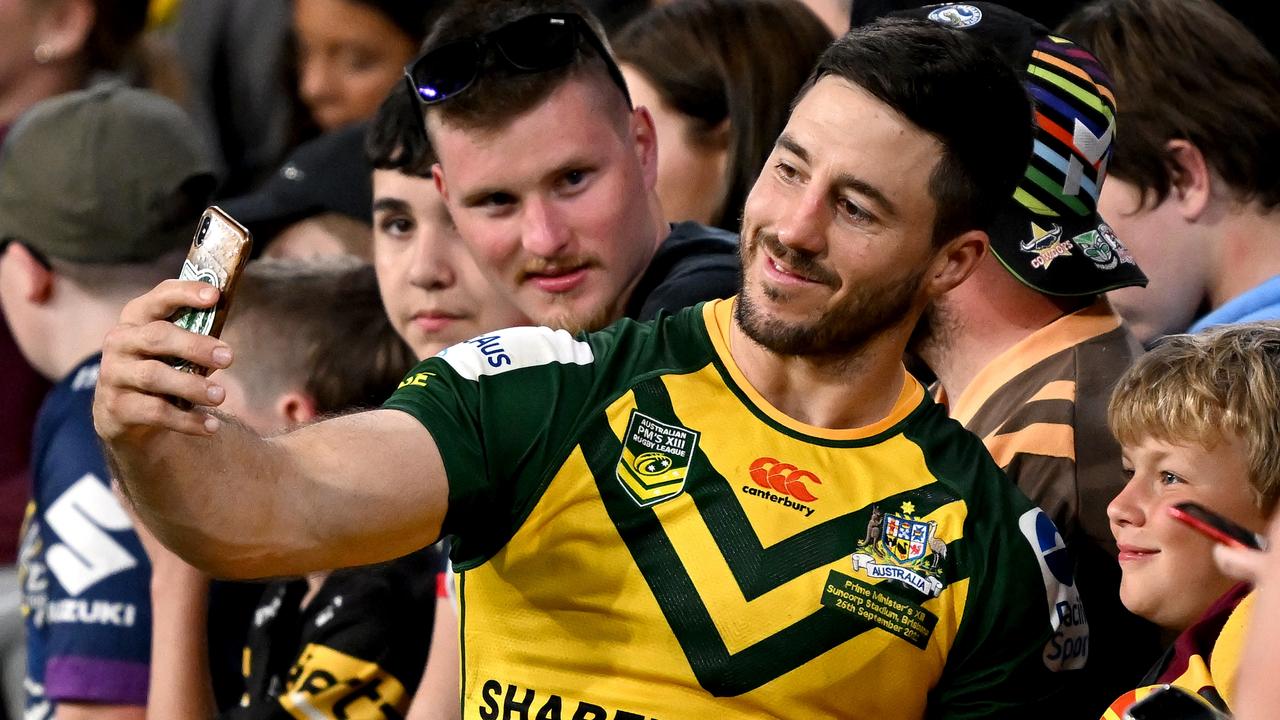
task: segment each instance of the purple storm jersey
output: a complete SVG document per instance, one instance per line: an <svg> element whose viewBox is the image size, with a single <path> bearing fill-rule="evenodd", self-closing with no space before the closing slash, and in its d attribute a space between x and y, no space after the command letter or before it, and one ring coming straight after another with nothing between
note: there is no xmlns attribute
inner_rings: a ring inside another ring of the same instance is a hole
<svg viewBox="0 0 1280 720"><path fill-rule="evenodd" d="M27 639L26 720L53 718L59 701L144 706L147 698L151 616L149 595L150 565L129 518L111 492L110 478L92 421L92 403L101 357L96 355L81 364L52 389L41 408L35 428L32 459L33 493L27 512L20 551L20 572Z"/></svg>

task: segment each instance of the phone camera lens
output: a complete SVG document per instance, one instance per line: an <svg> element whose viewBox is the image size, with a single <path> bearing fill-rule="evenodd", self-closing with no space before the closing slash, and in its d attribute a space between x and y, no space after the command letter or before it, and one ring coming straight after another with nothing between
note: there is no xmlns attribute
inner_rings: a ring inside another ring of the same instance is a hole
<svg viewBox="0 0 1280 720"><path fill-rule="evenodd" d="M195 246L200 247L203 243L204 239L208 232L211 222L211 217L205 217L202 222L195 239Z"/></svg>

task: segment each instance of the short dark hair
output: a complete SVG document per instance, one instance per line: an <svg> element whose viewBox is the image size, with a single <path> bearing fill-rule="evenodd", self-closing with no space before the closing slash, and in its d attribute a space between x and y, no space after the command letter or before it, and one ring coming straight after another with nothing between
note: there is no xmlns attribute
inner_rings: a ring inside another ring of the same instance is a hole
<svg viewBox="0 0 1280 720"><path fill-rule="evenodd" d="M418 360L397 333L384 311L373 267L348 255L305 260L263 259L249 263L239 283L229 319L229 331L253 341L241 344L239 363L233 371L250 388L252 397L268 398L291 387L300 387L313 399L317 412L324 414L378 406L394 391L405 374Z"/></svg>
<svg viewBox="0 0 1280 720"><path fill-rule="evenodd" d="M795 0L683 0L651 8L620 31L615 44L619 61L636 67L654 85L667 105L694 122L690 143L707 145L716 129L727 120L730 134L725 172L726 192L711 224L736 232L745 200L787 119L790 103L808 77L815 61L833 40L831 32L809 8Z"/></svg>
<svg viewBox="0 0 1280 720"><path fill-rule="evenodd" d="M470 128L494 129L502 127L535 107L571 78L591 77L602 87L616 93L619 104L630 103L624 92L613 82L605 63L589 42L581 42L575 60L567 66L537 73L525 73L512 70L489 53L476 80L464 93L427 108L426 114L436 114L447 123ZM534 14L558 12L575 13L583 18L602 43L609 42L599 21L577 0L476 0L472 2L457 3L443 12L423 46L426 52L455 41L488 33L521 18Z"/></svg>
<svg viewBox="0 0 1280 720"><path fill-rule="evenodd" d="M937 207L933 238L938 245L970 229L988 230L1002 205L1009 199L1030 158L1034 120L1029 97L1013 68L989 44L960 30L921 20L884 19L856 29L835 42L821 57L800 98L824 76L837 76L861 88L940 141L944 150L930 177L929 188Z"/></svg>
<svg viewBox="0 0 1280 720"><path fill-rule="evenodd" d="M406 83L397 83L382 103L371 121L367 131L364 147L366 159L373 168L380 170L394 170L407 175L429 178L436 160L435 152L424 130L419 104Z"/></svg>
<svg viewBox="0 0 1280 720"><path fill-rule="evenodd" d="M1062 25L1061 32L1092 51L1110 71L1119 105L1116 148L1108 170L1114 176L1138 185L1146 200L1159 204L1169 195L1175 176L1166 145L1172 139L1186 140L1199 149L1209 167L1226 182L1238 201L1257 201L1267 209L1280 206L1280 76L1280 64L1252 33L1216 4L1205 0L1100 0L1078 10Z"/></svg>

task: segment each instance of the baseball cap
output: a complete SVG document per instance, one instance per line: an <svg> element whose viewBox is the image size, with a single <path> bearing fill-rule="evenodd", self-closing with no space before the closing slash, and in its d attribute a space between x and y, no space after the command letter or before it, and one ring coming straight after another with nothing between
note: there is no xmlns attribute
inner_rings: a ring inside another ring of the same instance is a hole
<svg viewBox="0 0 1280 720"><path fill-rule="evenodd" d="M299 145L273 175L255 191L220 203L220 207L246 227L261 241L255 247L264 247L269 239L294 222L325 213L338 213L372 225L372 167L365 158L363 146L368 122L329 132Z"/></svg>
<svg viewBox="0 0 1280 720"><path fill-rule="evenodd" d="M1055 36L1041 24L1003 6L982 2L941 4L897 12L890 16L927 19L981 37L991 43L1019 72L1033 102L1035 118L1033 151L1026 171L990 229L991 251L1004 267L1021 282L1044 294L1064 296L1090 295L1132 285L1147 285L1147 278L1096 209L1115 135L1116 104L1110 80L1097 58L1066 38Z"/></svg>
<svg viewBox="0 0 1280 720"><path fill-rule="evenodd" d="M49 257L88 263L122 263L147 261L190 243L200 211L205 207L216 181L198 129L177 105L162 96L112 81L43 100L24 113L12 129L0 151L0 240L16 239Z"/></svg>

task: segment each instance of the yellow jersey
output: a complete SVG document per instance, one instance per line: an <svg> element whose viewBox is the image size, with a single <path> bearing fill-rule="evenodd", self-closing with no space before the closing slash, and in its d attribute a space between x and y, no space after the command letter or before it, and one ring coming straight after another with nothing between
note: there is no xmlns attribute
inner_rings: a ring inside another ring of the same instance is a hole
<svg viewBox="0 0 1280 720"><path fill-rule="evenodd" d="M516 328L475 338L419 365L386 404L419 418L440 447L451 489L444 531L454 537L454 565L459 574L464 717L468 720L671 720L677 718L787 718L1054 717L1056 696L1087 647L1087 626L1073 587L1065 545L1050 520L1006 480L978 439L949 418L905 371L897 403L884 419L867 427L834 430L803 425L771 407L746 381L727 349L733 302L720 300L645 324L624 320L602 332L578 337L544 328Z"/></svg>

